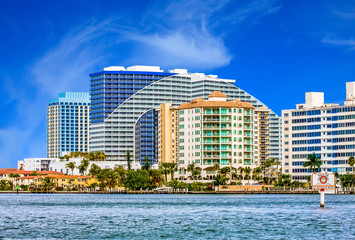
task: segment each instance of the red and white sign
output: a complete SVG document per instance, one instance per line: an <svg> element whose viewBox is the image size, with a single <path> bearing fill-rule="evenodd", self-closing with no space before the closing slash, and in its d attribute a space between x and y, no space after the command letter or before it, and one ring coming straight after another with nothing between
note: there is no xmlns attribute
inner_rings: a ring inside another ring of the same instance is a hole
<svg viewBox="0 0 355 240"><path fill-rule="evenodd" d="M315 174L312 174L312 188L315 189L334 189L335 187L335 178L333 173L319 173Z"/></svg>

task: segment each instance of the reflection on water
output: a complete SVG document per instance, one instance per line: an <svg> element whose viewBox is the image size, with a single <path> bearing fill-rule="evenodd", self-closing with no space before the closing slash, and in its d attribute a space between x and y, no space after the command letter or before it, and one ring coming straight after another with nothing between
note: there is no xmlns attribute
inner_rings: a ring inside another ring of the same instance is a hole
<svg viewBox="0 0 355 240"><path fill-rule="evenodd" d="M253 239L355 239L355 196L335 195L326 195L326 209L319 208L319 195L62 195L58 194L54 195L14 195L0 194L0 238L11 238L26 239L30 238L87 239L100 239L104 238L119 239L238 239L246 238Z"/></svg>

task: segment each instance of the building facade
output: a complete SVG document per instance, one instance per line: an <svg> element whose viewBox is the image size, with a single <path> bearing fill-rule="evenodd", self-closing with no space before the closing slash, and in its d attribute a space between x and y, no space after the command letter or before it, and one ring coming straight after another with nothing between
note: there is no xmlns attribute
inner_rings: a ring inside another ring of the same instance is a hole
<svg viewBox="0 0 355 240"><path fill-rule="evenodd" d="M307 176L311 174L309 169L303 167L303 163L307 160L308 155L315 153L321 160L321 167L320 172L326 172L330 173L335 172L342 174L352 170L348 164L348 158L355 155L355 82L348 82L346 85L346 100L343 105L335 104L324 104L324 93L320 92L310 92L306 93L306 100L304 104L297 104L295 109L282 111L283 139L283 155L284 159L282 169L283 173L290 174L294 180L300 180L305 181Z"/></svg>
<svg viewBox="0 0 355 240"><path fill-rule="evenodd" d="M188 73L186 69L176 69L165 72L158 67L144 66L127 67L109 67L100 72L90 74L91 82L90 96L91 100L90 121L91 125L90 134L90 151L103 151L107 156L107 160L118 160L124 164L127 150L131 152L136 161L142 161L147 155L154 163L158 162L158 146L157 121L158 117L156 110L163 103L168 103L176 107L197 97L205 98L215 90L221 91L228 95L229 100L236 99L250 103L255 107L261 107L266 106L254 97L234 85L235 80L221 79L214 75L206 75L202 73ZM270 156L281 160L281 119L274 113L270 112Z"/></svg>
<svg viewBox="0 0 355 240"><path fill-rule="evenodd" d="M253 127L254 107L249 103L237 100L227 101L227 96L221 92L215 91L208 96L208 101L198 97L189 103L182 104L178 107L179 113L179 155L178 168L181 179L187 179L190 173L187 172L189 164L194 163L197 168L201 173L202 180L212 180L216 173L215 163L223 167L227 166L235 170L241 167L248 166L255 169L256 165L254 158L254 146Z"/></svg>
<svg viewBox="0 0 355 240"><path fill-rule="evenodd" d="M270 159L270 133L269 135L270 127L270 123L269 125L270 118L270 114L271 110L266 107L262 107L260 108L256 108L254 111L254 140L257 145L257 146L254 150L254 158L256 162L256 164L264 168L264 162Z"/></svg>
<svg viewBox="0 0 355 240"><path fill-rule="evenodd" d="M56 158L61 157L61 152L89 152L89 146L89 94L80 92L67 92L63 93L59 93L57 98L50 99L47 109L47 158Z"/></svg>
<svg viewBox="0 0 355 240"><path fill-rule="evenodd" d="M28 171L49 171L49 165L52 160L54 160L54 158L25 158L24 160L20 161L18 161L18 169Z"/></svg>
<svg viewBox="0 0 355 240"><path fill-rule="evenodd" d="M178 110L176 106L171 106L171 104L161 104L157 110L158 120L157 124L158 128L157 133L158 131L158 163L170 162L177 163L178 161Z"/></svg>

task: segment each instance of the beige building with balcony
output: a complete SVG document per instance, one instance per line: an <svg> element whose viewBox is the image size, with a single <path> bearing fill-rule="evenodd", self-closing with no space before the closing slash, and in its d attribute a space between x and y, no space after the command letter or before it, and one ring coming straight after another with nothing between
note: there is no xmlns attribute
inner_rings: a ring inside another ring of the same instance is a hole
<svg viewBox="0 0 355 240"><path fill-rule="evenodd" d="M194 163L196 167L201 173L201 179L211 181L216 174L216 170L214 166L217 162L221 167L229 167L235 170L239 168L248 166L253 169L258 165L254 158L254 138L253 129L255 109L250 103L238 101L240 100L227 101L227 96L221 92L216 91L208 96L208 101L198 97L189 103L181 104L178 108L179 113L178 120L178 166L179 178L183 180L187 180L191 174L187 170L189 164Z"/></svg>

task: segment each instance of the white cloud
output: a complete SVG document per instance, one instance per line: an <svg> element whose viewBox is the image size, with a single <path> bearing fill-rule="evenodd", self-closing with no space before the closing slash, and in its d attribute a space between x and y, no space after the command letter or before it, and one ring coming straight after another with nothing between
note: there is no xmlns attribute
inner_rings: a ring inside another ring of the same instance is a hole
<svg viewBox="0 0 355 240"><path fill-rule="evenodd" d="M349 50L355 50L355 40L352 38L344 40L338 39L331 39L328 37L326 37L322 39L322 43L331 44L340 46L344 46L349 47Z"/></svg>
<svg viewBox="0 0 355 240"><path fill-rule="evenodd" d="M139 23L118 17L114 17L101 21L94 21L83 24L71 30L59 40L58 44L49 49L32 65L28 67L25 84L18 83L14 78L7 81L9 98L16 109L16 114L11 118L12 125L0 129L0 162L12 162L13 167L16 160L22 157L44 157L46 152L46 107L49 98L56 97L59 92L68 91L89 91L89 73L100 70L105 65L151 64L166 67L184 67L202 71L228 65L233 57L225 45L224 39L229 32L236 31L239 24L249 18L257 19L259 17L276 12L279 8L274 1L258 0L249 2L245 5L235 5L236 1L222 0L195 0L165 2L161 1L147 10Z"/></svg>

